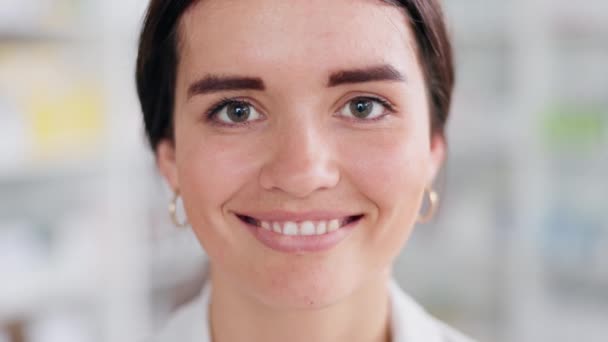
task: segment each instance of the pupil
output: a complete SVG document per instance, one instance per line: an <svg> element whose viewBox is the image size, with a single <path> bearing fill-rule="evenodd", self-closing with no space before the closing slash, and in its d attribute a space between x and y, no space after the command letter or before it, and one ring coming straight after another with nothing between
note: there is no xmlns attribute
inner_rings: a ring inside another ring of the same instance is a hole
<svg viewBox="0 0 608 342"><path fill-rule="evenodd" d="M235 122L242 122L247 120L250 114L250 111L248 106L240 103L236 103L234 104L230 104L227 109L227 113L230 119Z"/></svg>
<svg viewBox="0 0 608 342"><path fill-rule="evenodd" d="M372 105L371 101L367 100L358 100L360 101L353 102L351 105L351 109L356 117L363 118L367 117L371 112L372 106Z"/></svg>

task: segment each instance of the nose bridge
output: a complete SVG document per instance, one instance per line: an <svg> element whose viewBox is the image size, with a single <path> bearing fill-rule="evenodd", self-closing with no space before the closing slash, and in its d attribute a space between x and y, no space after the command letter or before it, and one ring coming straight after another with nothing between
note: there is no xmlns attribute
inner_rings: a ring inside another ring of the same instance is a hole
<svg viewBox="0 0 608 342"><path fill-rule="evenodd" d="M324 152L319 149L324 139L319 126L313 120L309 120L300 115L294 115L294 119L288 120L284 120L283 126L278 133L279 137L279 143L277 146L282 166L287 167L298 167L311 166L315 158L315 151L318 156Z"/></svg>
<svg viewBox="0 0 608 342"><path fill-rule="evenodd" d="M264 165L260 177L260 182L265 189L278 189L297 197L305 197L316 190L333 187L337 184L339 177L338 171L334 162L331 139L327 135L321 124L307 113L300 112L284 118L277 127L271 156Z"/></svg>

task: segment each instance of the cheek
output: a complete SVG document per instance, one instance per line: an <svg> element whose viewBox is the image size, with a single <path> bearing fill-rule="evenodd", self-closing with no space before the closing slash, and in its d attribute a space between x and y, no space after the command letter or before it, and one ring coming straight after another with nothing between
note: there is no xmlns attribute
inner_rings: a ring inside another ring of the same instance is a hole
<svg viewBox="0 0 608 342"><path fill-rule="evenodd" d="M255 153L251 150L257 145L249 141L246 145L242 140L232 136L206 135L200 132L200 127L198 132L192 128L175 135L181 138L177 142L177 165L180 185L182 194L190 222L195 230L200 230L206 227L220 227L225 217L225 203L247 184L255 174Z"/></svg>
<svg viewBox="0 0 608 342"><path fill-rule="evenodd" d="M365 270L383 270L390 266L402 249L409 237L416 220L423 190L425 186L425 174L428 163L428 142L422 134L409 136L404 130L395 130L390 132L369 132L364 136L351 140L345 139L339 148L339 153L342 157L341 161L344 180L350 184L372 207L366 229L360 230L351 246L352 250L347 255L353 260L358 260L358 267Z"/></svg>
<svg viewBox="0 0 608 342"><path fill-rule="evenodd" d="M428 148L425 148L427 142L422 135L409 137L403 132L393 132L385 134L370 136L365 139L359 139L360 143L342 147L344 174L357 190L375 207L375 211L370 217L370 229L362 230L359 238L362 245L367 246L363 263L367 263L369 268L376 269L383 267L397 256L410 234L415 223L417 216L425 183L425 176L428 165Z"/></svg>
<svg viewBox="0 0 608 342"><path fill-rule="evenodd" d="M237 260L248 260L247 254L248 250L244 248L235 253L234 246L243 246L242 235L237 234L234 230L227 226L227 211L225 205L238 192L255 177L255 159L256 155L252 149L256 144L248 144L238 143L239 140L232 136L206 136L199 131L194 134L184 133L180 136L182 141L177 143L177 158L179 179L185 208L191 226L203 248L210 257L223 268L228 267Z"/></svg>
<svg viewBox="0 0 608 342"><path fill-rule="evenodd" d="M340 153L343 157L343 161L345 176L358 188L360 192L371 200L377 206L379 211L396 210L399 205L416 206L418 197L425 185L426 174L428 169L429 152L427 146L428 142L420 135L409 136L400 130L393 132L384 132L360 138L350 144L342 144Z"/></svg>

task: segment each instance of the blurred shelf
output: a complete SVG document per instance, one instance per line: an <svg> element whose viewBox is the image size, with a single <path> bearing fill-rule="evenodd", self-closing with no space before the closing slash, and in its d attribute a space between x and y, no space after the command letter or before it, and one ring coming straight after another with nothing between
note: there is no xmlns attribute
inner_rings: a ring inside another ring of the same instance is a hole
<svg viewBox="0 0 608 342"><path fill-rule="evenodd" d="M13 219L41 236L40 249L46 253L39 261L24 265L24 255L36 248L27 246L15 251L12 262L9 250L0 248L0 257L5 262L0 270L0 322L13 319L31 320L55 309L68 307L89 308L100 325L98 333L100 341L136 341L135 334L150 330L146 325L146 288L148 281L144 268L144 258L136 252L145 238L143 217L139 220L136 207L147 200L137 182L144 178L139 169L133 167L132 153L135 130L124 129L126 117L122 113L132 114L139 111L132 87L132 66L123 61L134 61L135 40L146 1L72 1L11 0L0 11L0 54L19 52L14 58L16 64L5 64L7 80L18 79L26 90L34 88L28 75L34 80L41 79L54 90L74 79L84 81L76 88L103 94L98 100L103 103L102 122L115 123L117 129L103 130L100 139L72 144L64 149L63 140L56 146L45 141L35 146L29 146L30 132L23 128L18 140L7 142L7 153L0 155L0 219L7 235ZM16 87L13 81L4 96L13 96ZM50 120L62 129L61 120ZM70 239L81 234L89 239ZM65 222L76 220L68 229ZM58 99L52 92L50 100Z"/></svg>
<svg viewBox="0 0 608 342"><path fill-rule="evenodd" d="M450 32L453 39L453 44L458 50L473 51L485 51L492 50L503 51L508 49L511 44L510 38L508 32L501 28L489 29L481 29L482 25L467 25L469 26L456 27Z"/></svg>
<svg viewBox="0 0 608 342"><path fill-rule="evenodd" d="M61 30L30 30L27 29L23 30L16 30L8 31L6 30L0 31L0 42L5 43L70 43L84 40L90 36L81 34L77 34Z"/></svg>
<svg viewBox="0 0 608 342"><path fill-rule="evenodd" d="M505 3L500 1L476 0L470 0L465 2L452 2L448 1L444 2L445 11L448 23L448 28L454 40L454 45L460 48L477 48L500 47L508 44L510 37L507 29L508 13Z"/></svg>
<svg viewBox="0 0 608 342"><path fill-rule="evenodd" d="M476 157L484 158L496 156L500 152L508 151L511 147L513 143L513 133L512 120L509 115L509 108L499 105L483 107L483 105L474 107L469 106L465 103L457 103L451 114L450 121L447 128L447 138L451 157L462 158L469 159L467 158ZM501 103L496 100L496 104Z"/></svg>
<svg viewBox="0 0 608 342"><path fill-rule="evenodd" d="M190 229L185 231L176 231L164 237L155 239L149 242L148 249L148 269L150 270L152 281L151 287L153 290L162 289L170 289L180 285L189 280L201 270L207 258L194 234ZM172 225L167 219L167 226Z"/></svg>
<svg viewBox="0 0 608 342"><path fill-rule="evenodd" d="M45 26L38 24L33 24L29 25L26 24L22 25L13 25L9 27L5 25L0 25L0 42L5 43L73 43L97 39L101 37L101 31L89 26L83 27L80 25L63 25L58 27L52 26Z"/></svg>
<svg viewBox="0 0 608 342"><path fill-rule="evenodd" d="M42 182L51 182L67 180L73 181L79 179L90 178L102 175L107 167L102 160L90 159L77 160L47 162L27 163L16 165L3 165L0 169L0 185L6 186L31 185L38 185Z"/></svg>
<svg viewBox="0 0 608 342"><path fill-rule="evenodd" d="M68 303L78 302L93 303L98 296L97 291L99 287L91 277L91 273L83 269L78 271L65 269L50 268L42 270L29 272L22 274L3 275L3 280L0 284L0 322L18 318L32 316L53 305L64 305Z"/></svg>

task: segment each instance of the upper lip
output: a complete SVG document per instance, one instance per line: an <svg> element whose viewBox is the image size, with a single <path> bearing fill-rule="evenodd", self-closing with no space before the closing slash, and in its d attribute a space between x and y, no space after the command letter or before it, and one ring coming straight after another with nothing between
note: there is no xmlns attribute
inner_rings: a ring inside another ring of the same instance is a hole
<svg viewBox="0 0 608 342"><path fill-rule="evenodd" d="M343 211L327 211L319 210L317 211L289 212L290 211L270 211L248 212L235 212L236 215L245 216L261 221L274 222L291 221L295 222L308 221L327 221L335 219L342 219L353 216L360 216L364 214L360 213L356 213Z"/></svg>

